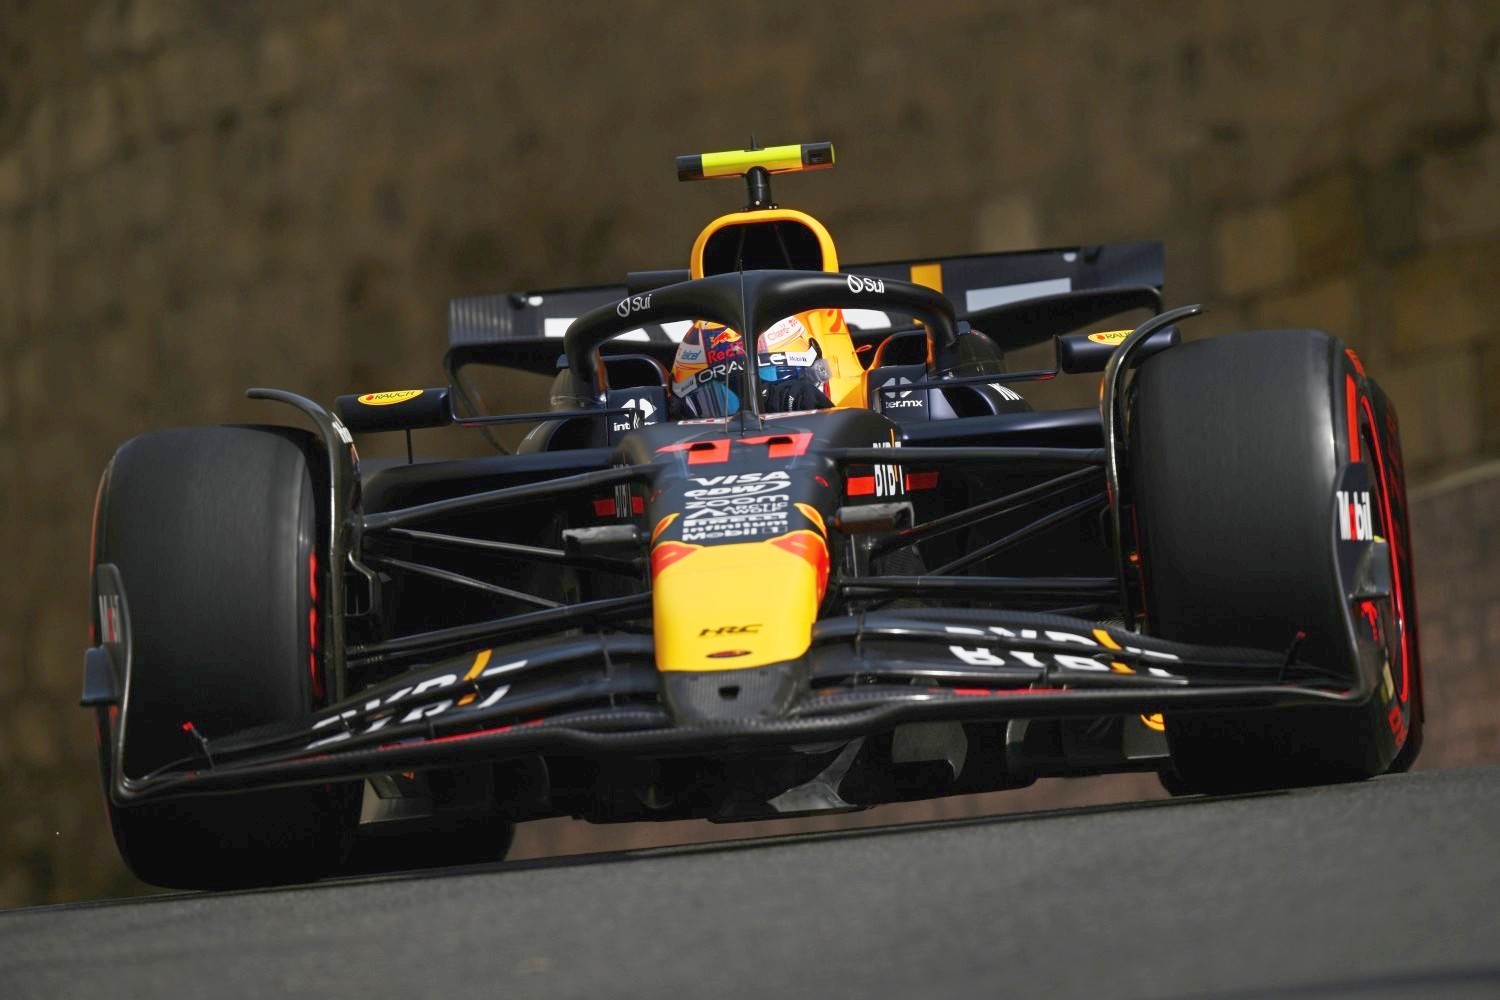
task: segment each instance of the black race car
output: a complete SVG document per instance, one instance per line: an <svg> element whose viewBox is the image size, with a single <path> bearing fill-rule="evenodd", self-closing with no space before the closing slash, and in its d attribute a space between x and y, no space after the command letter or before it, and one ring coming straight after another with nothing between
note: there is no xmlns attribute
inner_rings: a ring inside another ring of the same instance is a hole
<svg viewBox="0 0 1500 1000"><path fill-rule="evenodd" d="M1274 329L1182 343L1176 326L1200 309L1161 310L1162 248L1149 243L840 267L832 239L815 218L771 204L771 175L832 164L832 146L822 143L679 158L681 177L744 177L749 203L703 230L686 271L633 272L625 285L463 299L451 304L448 387L340 397L333 412L289 392L253 388L250 396L287 405L313 427L231 426L162 430L127 441L103 473L93 529L93 643L86 656L83 704L96 712L111 824L130 868L154 884L195 887L287 881L339 870L352 844L389 864L440 864L502 857L515 822L564 814L599 821L766 818L1024 786L1038 777L1155 770L1174 793L1216 792L1357 779L1410 767L1421 745L1422 701L1406 501L1395 409L1350 349L1325 332ZM454 425L485 435L513 423L534 424L514 452L467 460L360 463L351 435ZM554 375L549 410L495 415L483 404L480 373L499 367ZM1034 411L1019 392L1028 381L1103 372L1098 408ZM1005 353L1053 341L1057 364L1043 371L1008 371ZM1130 332L1075 332L1136 309L1148 317Z"/></svg>

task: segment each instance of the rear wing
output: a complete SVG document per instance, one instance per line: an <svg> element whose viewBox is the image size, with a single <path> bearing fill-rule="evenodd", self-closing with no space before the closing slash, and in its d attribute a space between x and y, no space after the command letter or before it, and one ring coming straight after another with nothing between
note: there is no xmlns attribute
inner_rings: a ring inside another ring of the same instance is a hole
<svg viewBox="0 0 1500 1000"><path fill-rule="evenodd" d="M843 270L874 277L907 280L937 288L952 300L960 318L1019 301L1048 298L1073 292L1144 286L1161 289L1164 278L1164 248L1156 241L849 265ZM685 272L643 272L626 283L452 299L449 308L449 344L444 363L451 376L461 365L477 362L550 374L556 370L567 326L577 317L594 308L617 301L644 288L631 288L639 278L660 285L687 279ZM605 352L646 353L668 364L690 323L644 324L607 344ZM871 310L845 309L856 344L878 341L890 330L913 326L911 317ZM1006 341L1029 341L1025 330L1006 330ZM1039 339L1052 336L1050 328Z"/></svg>

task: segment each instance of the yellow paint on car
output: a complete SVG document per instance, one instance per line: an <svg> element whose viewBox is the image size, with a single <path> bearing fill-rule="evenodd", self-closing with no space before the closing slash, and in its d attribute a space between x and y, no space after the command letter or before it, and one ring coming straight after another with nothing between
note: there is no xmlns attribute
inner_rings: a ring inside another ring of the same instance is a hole
<svg viewBox="0 0 1500 1000"><path fill-rule="evenodd" d="M661 562L653 581L653 620L657 669L664 671L715 671L748 668L794 659L806 652L826 584L828 564L826 544L816 532L804 529L761 541L703 546Z"/></svg>
<svg viewBox="0 0 1500 1000"><path fill-rule="evenodd" d="M409 389L369 393L359 396L358 400L361 404L371 406L381 406L397 404L411 400L423 394L424 390L420 389Z"/></svg>
<svg viewBox="0 0 1500 1000"><path fill-rule="evenodd" d="M941 265L937 263L924 263L910 265L910 279L912 283L925 286L941 293L943 290L942 271Z"/></svg>

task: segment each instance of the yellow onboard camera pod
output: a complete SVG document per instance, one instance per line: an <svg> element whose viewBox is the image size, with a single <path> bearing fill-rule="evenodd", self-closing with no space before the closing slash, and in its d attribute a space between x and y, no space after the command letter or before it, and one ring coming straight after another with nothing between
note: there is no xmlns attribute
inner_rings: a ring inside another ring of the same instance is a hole
<svg viewBox="0 0 1500 1000"><path fill-rule="evenodd" d="M809 143L679 156L676 160L678 178L682 181L735 177L745 177L749 201L745 210L754 210L775 207L771 200L769 175L827 168L834 166L834 149L830 142Z"/></svg>
<svg viewBox="0 0 1500 1000"><path fill-rule="evenodd" d="M760 167L769 173L776 174L828 168L834 165L834 150L830 141L777 146L761 149L738 150L678 156L676 161L679 180L683 181L742 176L755 167Z"/></svg>

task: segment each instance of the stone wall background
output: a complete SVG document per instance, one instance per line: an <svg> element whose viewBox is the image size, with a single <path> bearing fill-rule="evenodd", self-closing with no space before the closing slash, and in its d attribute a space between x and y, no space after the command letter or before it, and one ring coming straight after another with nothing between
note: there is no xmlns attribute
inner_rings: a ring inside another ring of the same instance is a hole
<svg viewBox="0 0 1500 1000"><path fill-rule="evenodd" d="M89 725L75 703L86 630L87 525L97 474L118 442L154 426L272 418L240 395L248 384L273 384L315 396L439 380L445 301L453 295L615 280L625 269L680 265L701 222L738 202L731 186L675 182L672 155L762 141L835 140L838 170L781 182L780 199L824 218L849 261L1157 237L1168 244L1169 303L1207 302L1195 335L1283 323L1322 327L1346 336L1400 407L1413 483L1432 483L1500 453L1500 8L1487 0L991 3L662 3L301 2L282 6L177 0L0 0L0 605L0 906L138 891L117 863L100 808ZM1500 641L1489 564L1500 549L1493 479L1420 505L1417 554L1430 676L1436 717L1425 765L1497 758L1494 673L1480 662L1480 643ZM1134 778L1030 792L1029 805L1148 793ZM533 836L531 852L586 842L556 823Z"/></svg>

